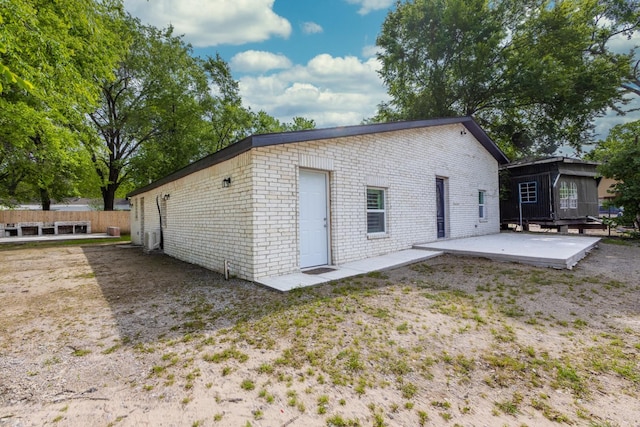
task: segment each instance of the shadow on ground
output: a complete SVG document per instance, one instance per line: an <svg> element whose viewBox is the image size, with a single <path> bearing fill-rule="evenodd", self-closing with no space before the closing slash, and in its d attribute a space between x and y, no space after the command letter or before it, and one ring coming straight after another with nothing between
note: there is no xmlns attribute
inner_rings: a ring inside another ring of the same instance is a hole
<svg viewBox="0 0 640 427"><path fill-rule="evenodd" d="M171 339L195 332L212 332L233 326L241 321L259 320L263 316L321 299L334 298L350 293L366 292L395 285L417 285L426 289L462 291L476 298L485 298L499 307L514 304L513 314L522 311L514 320L521 318L523 322L538 313L570 321L578 310L586 319L606 319L638 314L638 292L629 293L629 284L640 283L640 268L629 262L629 251L640 254L639 247L626 248L608 245L596 250L573 271L548 269L469 258L446 256L421 263L426 268L404 267L381 274L377 273L282 294L246 281L235 279L227 281L218 273L159 254L144 254L140 248L129 245L106 245L102 246L83 246L83 251L116 321L121 340L132 343L151 342L160 339ZM526 307L521 307L527 297Z"/></svg>

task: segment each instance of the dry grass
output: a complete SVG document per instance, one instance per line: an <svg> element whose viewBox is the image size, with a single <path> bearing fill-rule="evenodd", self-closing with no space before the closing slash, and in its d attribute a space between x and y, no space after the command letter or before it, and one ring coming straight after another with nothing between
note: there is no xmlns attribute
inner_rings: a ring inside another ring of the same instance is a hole
<svg viewBox="0 0 640 427"><path fill-rule="evenodd" d="M79 424L98 421L133 425L153 417L167 423L207 425L327 425L538 425L564 423L580 425L626 425L630 417L640 418L640 339L638 271L632 261L640 258L640 247L605 244L574 271L560 271L447 256L388 272L360 276L317 287L281 294L241 281L224 282L219 275L160 255L144 256L138 250L109 245L0 251L4 271L0 283L0 295L9 303L0 316L0 415L37 424L44 422Z"/></svg>

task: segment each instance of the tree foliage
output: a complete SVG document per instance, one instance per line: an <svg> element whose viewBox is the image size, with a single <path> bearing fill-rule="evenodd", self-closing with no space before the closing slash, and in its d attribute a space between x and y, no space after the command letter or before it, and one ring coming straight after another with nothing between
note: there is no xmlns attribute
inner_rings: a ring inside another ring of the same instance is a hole
<svg viewBox="0 0 640 427"><path fill-rule="evenodd" d="M83 122L85 113L95 104L100 91L95 78L110 78L114 65L124 46L120 37L111 30L121 15L120 1L102 0L70 0L63 2L53 2L42 0L2 0L0 10L0 201L5 204L39 198L46 210L52 197L60 198L75 193L78 177L87 160L79 148L78 133L73 130Z"/></svg>
<svg viewBox="0 0 640 427"><path fill-rule="evenodd" d="M90 152L99 181L105 210L112 210L116 194L124 194L133 188L143 186L222 148L252 133L281 131L288 127L264 112L254 113L242 105L238 84L233 78L228 64L218 55L204 59L194 57L191 47L179 36L174 35L172 27L163 30L143 25L136 18L126 17L126 32L131 39L130 48L115 71L116 79L103 79L100 106L89 115L95 133L87 132L86 146ZM313 122L299 118L290 127L300 126L313 127Z"/></svg>
<svg viewBox="0 0 640 427"><path fill-rule="evenodd" d="M179 37L174 35L172 28L161 30L141 24L137 19L127 17L124 28L131 41L130 47L115 70L115 79L104 78L101 82L101 101L99 107L89 114L95 133L93 138L87 138L85 145L91 154L95 170L99 178L105 210L112 210L116 194L123 184L134 182L145 184L158 175L185 165L191 159L201 137L200 117L202 106L208 92L207 79L197 59L192 56L191 47Z"/></svg>
<svg viewBox="0 0 640 427"><path fill-rule="evenodd" d="M161 30L141 23L123 12L121 0L68 0L60 3L43 0L0 0L0 203L5 205L40 198L46 210L51 200L81 193L85 196L102 195L105 210L113 209L115 197L135 187L144 185L253 133L274 132L315 127L313 121L297 117L292 124L284 124L262 111L255 113L243 106L238 87L226 62L219 56L203 59L194 57L191 47L170 28Z"/></svg>
<svg viewBox="0 0 640 427"><path fill-rule="evenodd" d="M599 143L595 150L589 154L590 158L600 162L599 171L603 176L616 180L616 184L609 191L614 195L611 204L624 207L624 214L622 220L630 223L634 223L637 229L640 222L640 120L632 122L618 125L612 128L606 140Z"/></svg>
<svg viewBox="0 0 640 427"><path fill-rule="evenodd" d="M635 62L635 63L631 74L628 79L624 82L622 86L625 91L635 95L640 96L640 60Z"/></svg>
<svg viewBox="0 0 640 427"><path fill-rule="evenodd" d="M617 34L629 35L639 27L639 1L619 0L496 0L410 0L397 3L396 9L388 14L376 43L383 49L379 57L382 62L381 74L392 100L381 106L376 119L386 120L473 115L489 132L511 158L539 154L552 154L561 143L578 148L592 137L593 119L622 99L621 85L630 74L631 54L617 54L609 50L607 42Z"/></svg>

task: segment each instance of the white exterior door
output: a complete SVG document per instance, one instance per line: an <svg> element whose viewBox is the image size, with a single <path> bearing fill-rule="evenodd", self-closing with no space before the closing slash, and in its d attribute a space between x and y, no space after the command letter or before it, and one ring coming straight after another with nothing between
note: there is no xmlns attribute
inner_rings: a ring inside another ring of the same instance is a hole
<svg viewBox="0 0 640 427"><path fill-rule="evenodd" d="M299 179L299 220L300 268L304 268L328 264L329 257L328 240L328 219L327 174L323 172L300 170Z"/></svg>

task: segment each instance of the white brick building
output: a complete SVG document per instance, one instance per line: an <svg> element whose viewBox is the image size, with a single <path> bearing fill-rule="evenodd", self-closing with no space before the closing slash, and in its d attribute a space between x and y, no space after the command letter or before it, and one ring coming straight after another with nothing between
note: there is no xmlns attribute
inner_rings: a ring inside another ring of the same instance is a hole
<svg viewBox="0 0 640 427"><path fill-rule="evenodd" d="M250 280L298 272L302 269L324 265L335 265L409 248L415 244L444 239L467 237L499 232L498 165L508 162L506 158L473 119L466 117L368 125L251 136L130 194L132 241L150 248L161 245L167 255L217 271L223 271L226 260L231 274Z"/></svg>

